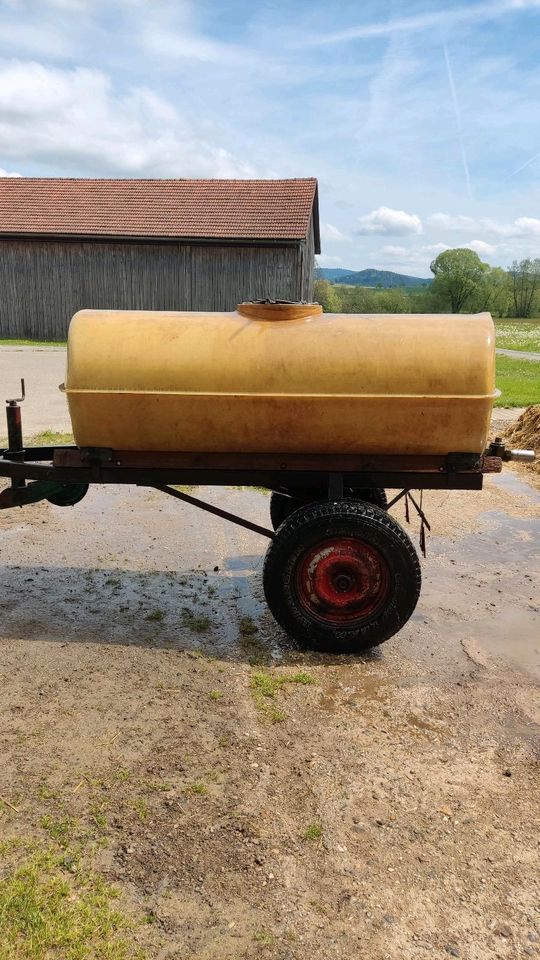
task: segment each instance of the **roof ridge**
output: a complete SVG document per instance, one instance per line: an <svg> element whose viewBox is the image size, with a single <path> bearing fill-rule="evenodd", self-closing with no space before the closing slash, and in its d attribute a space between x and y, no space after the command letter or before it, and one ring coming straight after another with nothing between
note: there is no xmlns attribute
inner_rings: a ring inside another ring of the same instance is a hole
<svg viewBox="0 0 540 960"><path fill-rule="evenodd" d="M184 240L212 240L288 242L306 240L313 216L316 244L318 248L318 190L316 178L233 179L229 178L60 178L56 177L2 178L0 182L0 236L95 237Z"/></svg>
<svg viewBox="0 0 540 960"><path fill-rule="evenodd" d="M164 177L144 178L133 177L117 178L97 177L93 178L79 177L39 177L17 176L1 176L0 184L6 181L10 181L19 183L38 182L49 183L53 182L98 183L171 183L175 184L180 183L185 184L216 183L253 184L262 183L266 184L289 183L317 183L317 177L262 178L168 178Z"/></svg>

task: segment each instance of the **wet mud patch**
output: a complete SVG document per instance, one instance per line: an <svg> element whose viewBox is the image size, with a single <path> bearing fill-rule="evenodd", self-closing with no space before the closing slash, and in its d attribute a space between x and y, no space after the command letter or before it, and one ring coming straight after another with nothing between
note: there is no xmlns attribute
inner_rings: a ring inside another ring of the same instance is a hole
<svg viewBox="0 0 540 960"><path fill-rule="evenodd" d="M273 623L263 604L260 575L264 541L143 489L93 491L78 507L64 511L44 504L0 518L1 579L0 680L0 799L0 829L5 837L89 836L94 870L120 889L129 914L138 919L136 942L151 960L179 956L219 960L332 960L367 955L379 960L410 960L458 954L476 960L513 959L538 942L536 819L539 799L537 728L531 711L540 687L531 673L513 669L507 643L537 615L531 606L536 507L511 490L488 487L484 493L448 496L423 563L424 588L416 614L396 638L361 658L324 656L296 649ZM267 524L268 498L234 489L203 493L228 508ZM484 647L485 635L500 622L503 657ZM261 708L260 689L267 691L271 709ZM505 609L518 618L504 623ZM473 656L482 643L482 663Z"/></svg>

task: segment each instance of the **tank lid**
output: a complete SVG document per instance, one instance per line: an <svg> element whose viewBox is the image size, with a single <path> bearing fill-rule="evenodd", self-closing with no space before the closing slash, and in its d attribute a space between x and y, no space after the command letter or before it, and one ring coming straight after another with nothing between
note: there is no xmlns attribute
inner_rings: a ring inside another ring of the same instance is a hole
<svg viewBox="0 0 540 960"><path fill-rule="evenodd" d="M237 309L240 314L251 319L279 321L305 319L322 313L321 304L279 300L266 300L256 300L239 304Z"/></svg>

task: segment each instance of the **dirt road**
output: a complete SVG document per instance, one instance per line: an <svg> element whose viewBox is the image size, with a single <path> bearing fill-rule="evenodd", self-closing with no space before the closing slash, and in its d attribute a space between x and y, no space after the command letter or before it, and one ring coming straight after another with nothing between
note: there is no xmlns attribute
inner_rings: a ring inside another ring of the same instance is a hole
<svg viewBox="0 0 540 960"><path fill-rule="evenodd" d="M58 851L67 877L89 867L120 890L119 908L132 919L130 958L140 946L148 960L350 959L407 960L450 956L481 960L539 955L538 854L540 687L540 492L524 484L527 474L509 471L488 481L484 493L427 493L424 501L433 524L419 607L402 633L366 658L319 657L297 650L275 626L263 602L260 577L264 544L261 539L143 489L95 488L79 506L64 510L45 504L0 514L0 757L0 861L6 874L37 843ZM8 394L24 374L30 392L24 411L26 432L69 429L66 407L55 385L63 379L64 353L0 350L0 380ZM258 492L214 489L203 495L266 524L269 499ZM515 415L498 410L498 431Z"/></svg>
<svg viewBox="0 0 540 960"><path fill-rule="evenodd" d="M86 860L120 891L119 907L135 920L131 940L152 960L269 958L273 960L418 960L449 956L480 960L539 955L538 842L540 693L540 494L508 471L480 493L427 493L424 501L434 529L423 566L424 586L417 612L401 634L366 658L321 657L296 650L277 628L264 606L260 586L262 539L143 489L95 488L78 507L63 510L44 504L0 514L1 586L0 814L3 838L31 838L66 849L83 844ZM267 522L268 498L257 493L229 489L224 496L226 507Z"/></svg>

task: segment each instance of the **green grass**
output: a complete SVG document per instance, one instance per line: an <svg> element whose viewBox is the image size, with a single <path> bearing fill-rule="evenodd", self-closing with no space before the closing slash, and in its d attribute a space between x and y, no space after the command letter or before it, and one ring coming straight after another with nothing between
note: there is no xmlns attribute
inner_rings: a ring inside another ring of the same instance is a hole
<svg viewBox="0 0 540 960"><path fill-rule="evenodd" d="M133 806L138 815L140 821L144 823L148 817L148 805L146 799L143 797L138 797L134 802Z"/></svg>
<svg viewBox="0 0 540 960"><path fill-rule="evenodd" d="M240 618L239 625L239 631L241 636L247 638L252 637L258 632L258 628L252 617L248 616L244 616Z"/></svg>
<svg viewBox="0 0 540 960"><path fill-rule="evenodd" d="M303 839L308 840L316 840L320 839L323 835L323 828L321 824L317 823L311 823L306 829L303 835Z"/></svg>
<svg viewBox="0 0 540 960"><path fill-rule="evenodd" d="M527 406L540 403L540 361L518 360L504 356L496 356L496 386L502 392L495 402L495 406L511 407L516 406Z"/></svg>
<svg viewBox="0 0 540 960"><path fill-rule="evenodd" d="M534 352L540 353L540 319L529 320L519 319L495 320L496 338L496 346L500 348Z"/></svg>
<svg viewBox="0 0 540 960"><path fill-rule="evenodd" d="M74 870L71 861L67 865L65 855L50 849L34 851L15 867L3 869L0 884L0 960L127 960L142 955L126 938L130 927L129 921L113 905L118 893L98 877L83 871L78 864Z"/></svg>
<svg viewBox="0 0 540 960"><path fill-rule="evenodd" d="M198 796L204 796L208 795L208 789L206 785L202 782L194 782L184 788L184 792L191 795Z"/></svg>
<svg viewBox="0 0 540 960"><path fill-rule="evenodd" d="M182 614L182 621L183 625L193 632L200 634L208 632L212 624L212 622L209 617L195 614L191 611L185 609Z"/></svg>
<svg viewBox="0 0 540 960"><path fill-rule="evenodd" d="M39 347L43 346L62 347L66 347L68 342L64 341L36 340L27 339L7 338L0 338L0 346L24 346Z"/></svg>
<svg viewBox="0 0 540 960"><path fill-rule="evenodd" d="M74 442L73 434L66 432L66 433L49 430L46 430L30 438L26 442L36 446L72 445Z"/></svg>
<svg viewBox="0 0 540 960"><path fill-rule="evenodd" d="M263 671L255 671L252 676L250 683L252 698L258 710L274 723L282 722L286 717L285 712L273 704L276 694L284 685L289 684L311 685L315 683L314 678L304 670L293 674L273 675Z"/></svg>
<svg viewBox="0 0 540 960"><path fill-rule="evenodd" d="M44 815L40 821L40 825L49 835L54 840L62 847L66 847L73 838L75 832L77 827L77 822L73 817L65 816L55 819L48 815Z"/></svg>
<svg viewBox="0 0 540 960"><path fill-rule="evenodd" d="M156 609L147 615L146 618L147 621L155 622L159 622L163 621L165 617L165 612L159 609Z"/></svg>
<svg viewBox="0 0 540 960"><path fill-rule="evenodd" d="M251 682L251 687L253 691L261 696L269 698L274 698L277 691L285 684L293 683L291 684L311 685L315 682L313 677L305 671L300 671L293 674L272 675L264 672L255 672L252 677Z"/></svg>
<svg viewBox="0 0 540 960"><path fill-rule="evenodd" d="M275 939L273 935L263 930L254 933L253 938L254 941L261 944L265 946L270 946L274 943Z"/></svg>
<svg viewBox="0 0 540 960"><path fill-rule="evenodd" d="M58 432L50 430L46 430L29 437L25 437L25 446L57 446L74 445L74 440L73 434L66 432ZM0 448L7 446L7 438L3 431L0 435ZM4 959L0 955L0 960Z"/></svg>

